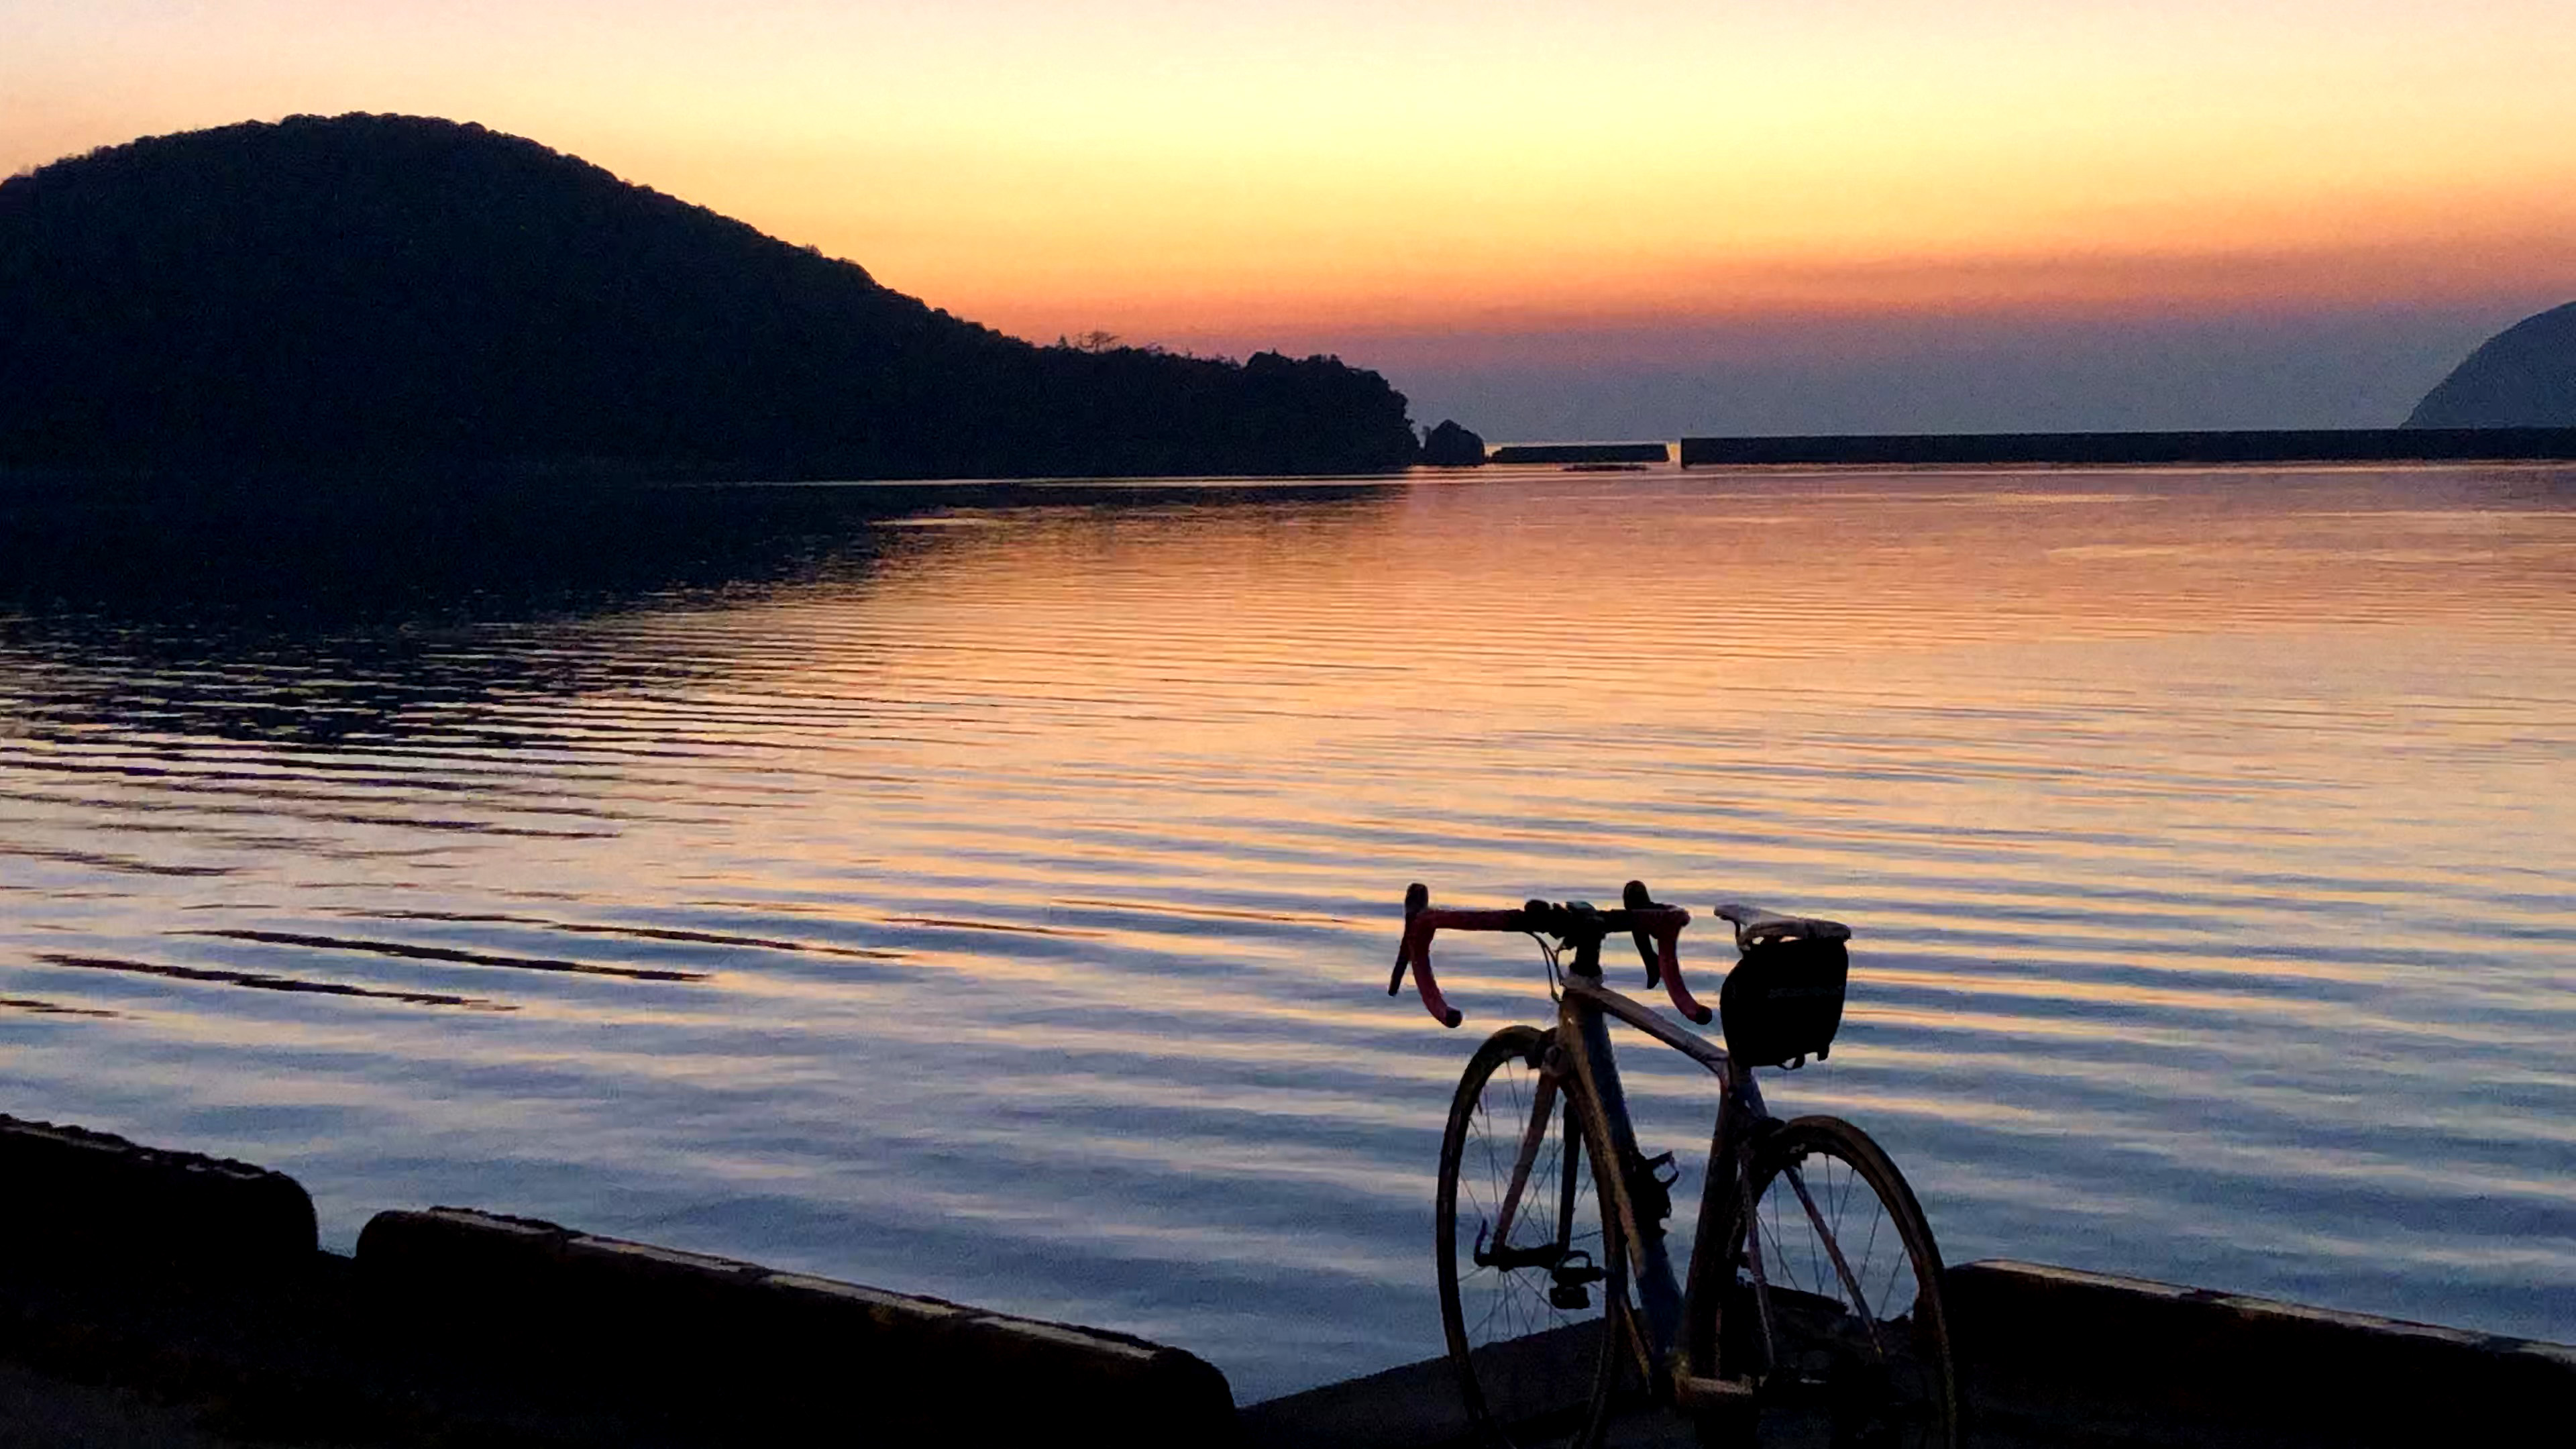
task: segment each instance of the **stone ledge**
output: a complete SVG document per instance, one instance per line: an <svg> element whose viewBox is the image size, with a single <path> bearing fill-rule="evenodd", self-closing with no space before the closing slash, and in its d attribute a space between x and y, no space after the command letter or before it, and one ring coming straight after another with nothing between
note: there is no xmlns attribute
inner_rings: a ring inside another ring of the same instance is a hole
<svg viewBox="0 0 2576 1449"><path fill-rule="evenodd" d="M2527 1440L2526 1425L2558 1423L2576 1403L2576 1348L2045 1265L1987 1260L1949 1268L1943 1282L1972 1445L1989 1449L2057 1449L2102 1445L2207 1449L2348 1449L2352 1446ZM1468 1449L1478 1442L1465 1421L1447 1359L1436 1357L1247 1406L1242 1417L1253 1449ZM1658 1410L1620 1418L1611 1443L1688 1442L1689 1429Z"/></svg>
<svg viewBox="0 0 2576 1449"><path fill-rule="evenodd" d="M390 1328L448 1356L540 1367L545 1379L578 1379L599 1393L668 1401L682 1418L751 1413L791 1396L850 1418L851 1428L1003 1439L1086 1423L1121 1425L1121 1435L1150 1443L1222 1444L1234 1431L1234 1405L1224 1375L1195 1355L1120 1333L1037 1320L580 1232L548 1223L456 1208L378 1213L359 1238L357 1267L368 1298Z"/></svg>
<svg viewBox="0 0 2576 1449"><path fill-rule="evenodd" d="M2230 1430L2248 1442L2348 1444L2438 1442L2559 1419L2576 1403L2576 1348L2080 1270L2001 1260L1955 1266L1945 1274L1945 1298L1964 1371L1994 1418L2081 1423L2089 1438L2147 1443L2211 1443L2213 1430Z"/></svg>
<svg viewBox="0 0 2576 1449"><path fill-rule="evenodd" d="M318 1250L316 1218L309 1194L291 1177L246 1163L185 1152L145 1147L110 1134L0 1116L0 1215L0 1228L13 1244L40 1248L58 1264L119 1271L253 1273L302 1264Z"/></svg>

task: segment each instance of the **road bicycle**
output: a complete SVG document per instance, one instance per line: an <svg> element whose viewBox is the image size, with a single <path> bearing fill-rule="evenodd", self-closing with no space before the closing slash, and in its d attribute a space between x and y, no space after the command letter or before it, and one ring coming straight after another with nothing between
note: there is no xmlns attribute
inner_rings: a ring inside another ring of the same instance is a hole
<svg viewBox="0 0 2576 1449"><path fill-rule="evenodd" d="M1705 1445L1781 1441L1957 1449L1961 1422L1937 1247L1917 1200L1889 1156L1858 1128L1834 1116L1772 1117L1753 1071L1825 1059L1843 1014L1849 928L1733 904L1715 908L1735 929L1738 953L1712 1014L1684 983L1677 943L1691 916L1629 881L1619 909L1532 900L1516 911L1432 908L1425 885L1410 886L1390 996L1410 973L1426 1008L1447 1027L1460 1024L1433 976L1430 945L1440 930L1526 932L1539 943L1558 1017L1553 1027L1506 1026L1477 1048L1455 1093L1442 1143L1436 1201L1437 1268L1445 1334L1469 1421L1497 1449L1590 1449L1629 1410L1660 1404L1689 1417ZM1614 1018L1707 1068L1722 1084L1685 1283L1677 1281L1665 1239L1677 1173L1671 1154L1644 1155L1631 1124L1606 1024ZM1723 1047L1603 984L1601 945L1619 931L1632 935L1650 988L1662 985L1678 1015L1697 1026L1718 1020Z"/></svg>

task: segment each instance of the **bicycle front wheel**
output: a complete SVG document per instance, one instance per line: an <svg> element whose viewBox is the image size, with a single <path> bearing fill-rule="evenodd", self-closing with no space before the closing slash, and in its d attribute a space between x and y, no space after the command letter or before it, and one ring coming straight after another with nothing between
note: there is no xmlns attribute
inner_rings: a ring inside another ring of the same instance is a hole
<svg viewBox="0 0 2576 1449"><path fill-rule="evenodd" d="M1757 1146L1748 1182L1751 1220L1739 1204L1726 1235L1731 1269L1718 1283L1720 1302L1694 1303L1689 1331L1695 1372L1758 1382L1754 1412L1762 1437L1894 1449L1955 1449L1960 1440L1958 1400L1950 1340L1940 1293L1941 1257L1915 1196L1885 1152L1860 1129L1835 1117L1813 1116L1787 1121ZM1703 1440L1722 1443L1758 1426L1740 1415L1704 1425Z"/></svg>
<svg viewBox="0 0 2576 1449"><path fill-rule="evenodd" d="M1578 1114L1568 1093L1541 1073L1555 1034L1524 1026L1498 1031L1473 1056L1454 1096L1441 1151L1436 1203L1437 1270L1445 1333L1468 1418L1486 1443L1506 1449L1593 1445L1601 1438L1627 1332L1626 1263L1615 1222L1605 1222Z"/></svg>

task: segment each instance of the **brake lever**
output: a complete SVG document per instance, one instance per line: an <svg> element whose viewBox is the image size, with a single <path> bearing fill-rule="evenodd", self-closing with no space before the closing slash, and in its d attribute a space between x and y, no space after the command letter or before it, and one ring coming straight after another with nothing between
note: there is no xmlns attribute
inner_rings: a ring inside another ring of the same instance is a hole
<svg viewBox="0 0 2576 1449"><path fill-rule="evenodd" d="M1409 962L1412 942L1411 931L1415 917L1428 905L1428 890L1425 884L1417 882L1409 885L1405 898L1405 933L1399 943L1387 995L1395 996L1400 994Z"/></svg>
<svg viewBox="0 0 2576 1449"><path fill-rule="evenodd" d="M1647 985L1650 989L1661 984L1660 952L1649 932L1640 929L1632 931L1632 939L1644 963ZM1622 902L1624 909L1634 911L1658 908L1658 903L1652 901L1647 888L1641 880L1630 880L1623 889Z"/></svg>
<svg viewBox="0 0 2576 1449"><path fill-rule="evenodd" d="M1695 998L1684 981L1678 954L1678 930L1659 939L1643 929L1631 933L1645 963L1648 988L1661 984L1665 988L1676 1010L1686 1019L1704 1027L1714 1018L1714 1013ZM1671 909L1653 901L1642 881L1631 880L1623 889L1623 905L1630 910Z"/></svg>

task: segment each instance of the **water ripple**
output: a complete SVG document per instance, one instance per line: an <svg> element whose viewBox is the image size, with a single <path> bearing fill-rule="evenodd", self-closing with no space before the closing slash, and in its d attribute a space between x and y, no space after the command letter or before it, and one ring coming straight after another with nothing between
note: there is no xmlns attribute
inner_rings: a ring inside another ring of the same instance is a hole
<svg viewBox="0 0 2576 1449"><path fill-rule="evenodd" d="M1431 1165L1454 1073L1480 1031L1549 1010L1526 942L1443 939L1442 977L1471 1024L1447 1034L1382 989L1406 881L1454 902L1614 894L1633 875L1697 910L1727 897L1833 914L1858 928L1848 1025L1830 1061L1770 1079L1776 1105L1862 1120L1912 1175L1952 1259L2011 1254L2541 1337L2576 1339L2576 913L2562 861L2576 830L2576 473L2454 469L1548 474L1287 489L983 485L911 490L698 490L689 528L614 561L578 607L554 580L410 578L400 608L287 599L265 623L230 597L105 596L70 578L0 607L0 1088L15 1110L276 1164L310 1183L335 1243L382 1206L453 1200L1172 1339L1211 1355L1248 1399L1436 1352L1428 1250ZM1705 1075L1634 1046L1621 1057L1650 1142L1706 1141ZM1684 941L1692 980L1713 991L1725 954L1704 920ZM456 993L459 969L510 982L507 1002ZM0 583L48 574L0 535Z"/></svg>

